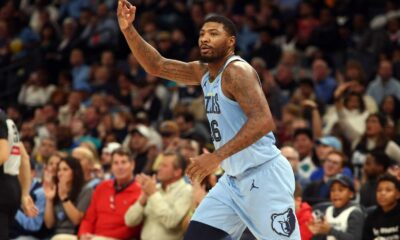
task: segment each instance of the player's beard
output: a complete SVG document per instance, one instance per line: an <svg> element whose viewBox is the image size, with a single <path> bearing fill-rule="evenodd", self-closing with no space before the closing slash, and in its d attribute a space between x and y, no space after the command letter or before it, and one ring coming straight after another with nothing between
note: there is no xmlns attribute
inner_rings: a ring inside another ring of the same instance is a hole
<svg viewBox="0 0 400 240"><path fill-rule="evenodd" d="M200 61L206 63L212 63L221 59L224 57L224 53L226 52L226 49L220 49L219 51L215 51L215 48L213 48L211 54L207 55L201 55L201 52L200 55Z"/></svg>

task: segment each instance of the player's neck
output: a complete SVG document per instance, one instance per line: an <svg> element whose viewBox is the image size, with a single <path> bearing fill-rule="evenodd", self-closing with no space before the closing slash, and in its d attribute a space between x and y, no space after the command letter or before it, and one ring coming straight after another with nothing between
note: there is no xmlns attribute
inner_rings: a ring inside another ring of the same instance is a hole
<svg viewBox="0 0 400 240"><path fill-rule="evenodd" d="M211 63L208 63L208 66L210 75L210 79L214 80L220 72L228 59L234 55L234 53L229 53L224 57L219 60L215 61Z"/></svg>

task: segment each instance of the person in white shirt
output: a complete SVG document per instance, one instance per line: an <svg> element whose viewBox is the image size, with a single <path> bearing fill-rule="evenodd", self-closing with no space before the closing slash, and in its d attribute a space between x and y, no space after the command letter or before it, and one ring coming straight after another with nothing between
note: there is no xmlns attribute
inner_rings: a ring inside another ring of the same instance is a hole
<svg viewBox="0 0 400 240"><path fill-rule="evenodd" d="M185 159L179 154L175 152L165 152L157 172L157 177L153 176L153 177L143 174L137 176L136 179L141 186L143 193L138 201L130 207L125 216L125 224L131 227L144 223L141 234L141 240L174 240L183 239L184 231L181 225L183 219L189 211L192 203L192 186L184 181L183 177L185 173L186 163ZM156 184L156 178L159 180L159 184Z"/></svg>

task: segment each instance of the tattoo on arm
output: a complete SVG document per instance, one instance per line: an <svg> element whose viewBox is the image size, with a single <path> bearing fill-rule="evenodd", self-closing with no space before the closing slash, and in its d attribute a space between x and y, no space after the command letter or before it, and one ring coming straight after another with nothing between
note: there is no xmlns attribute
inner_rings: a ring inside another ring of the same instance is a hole
<svg viewBox="0 0 400 240"><path fill-rule="evenodd" d="M274 129L274 125L268 104L263 93L255 72L249 66L243 65L245 63L233 64L229 66L224 73L223 80L223 91L229 93L238 102L248 119L247 121L239 131L236 136L215 152L220 158L222 160L240 151L249 146Z"/></svg>
<svg viewBox="0 0 400 240"><path fill-rule="evenodd" d="M156 71L156 63L160 61L161 57L158 51L145 41L139 34L133 26L132 26L127 29L128 30L122 31L130 48L133 54L137 60L144 69L151 74Z"/></svg>
<svg viewBox="0 0 400 240"><path fill-rule="evenodd" d="M127 42L133 54L142 67L149 73L160 77L179 82L186 84L200 84L201 75L205 72L205 67L198 62L187 63L162 57L159 52L142 38L133 26L123 32Z"/></svg>
<svg viewBox="0 0 400 240"><path fill-rule="evenodd" d="M187 84L196 84L194 85L200 84L200 80L198 76L199 72L201 75L205 72L205 68L197 62L187 63L182 62L174 60L168 59L163 58L159 74L162 77L179 82Z"/></svg>

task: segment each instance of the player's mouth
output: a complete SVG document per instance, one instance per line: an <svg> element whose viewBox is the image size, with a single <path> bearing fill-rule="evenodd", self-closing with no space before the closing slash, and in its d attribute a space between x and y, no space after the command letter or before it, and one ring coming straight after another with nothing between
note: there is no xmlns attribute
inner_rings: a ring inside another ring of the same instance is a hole
<svg viewBox="0 0 400 240"><path fill-rule="evenodd" d="M204 45L200 47L200 50L202 54L206 54L211 51L211 47Z"/></svg>

